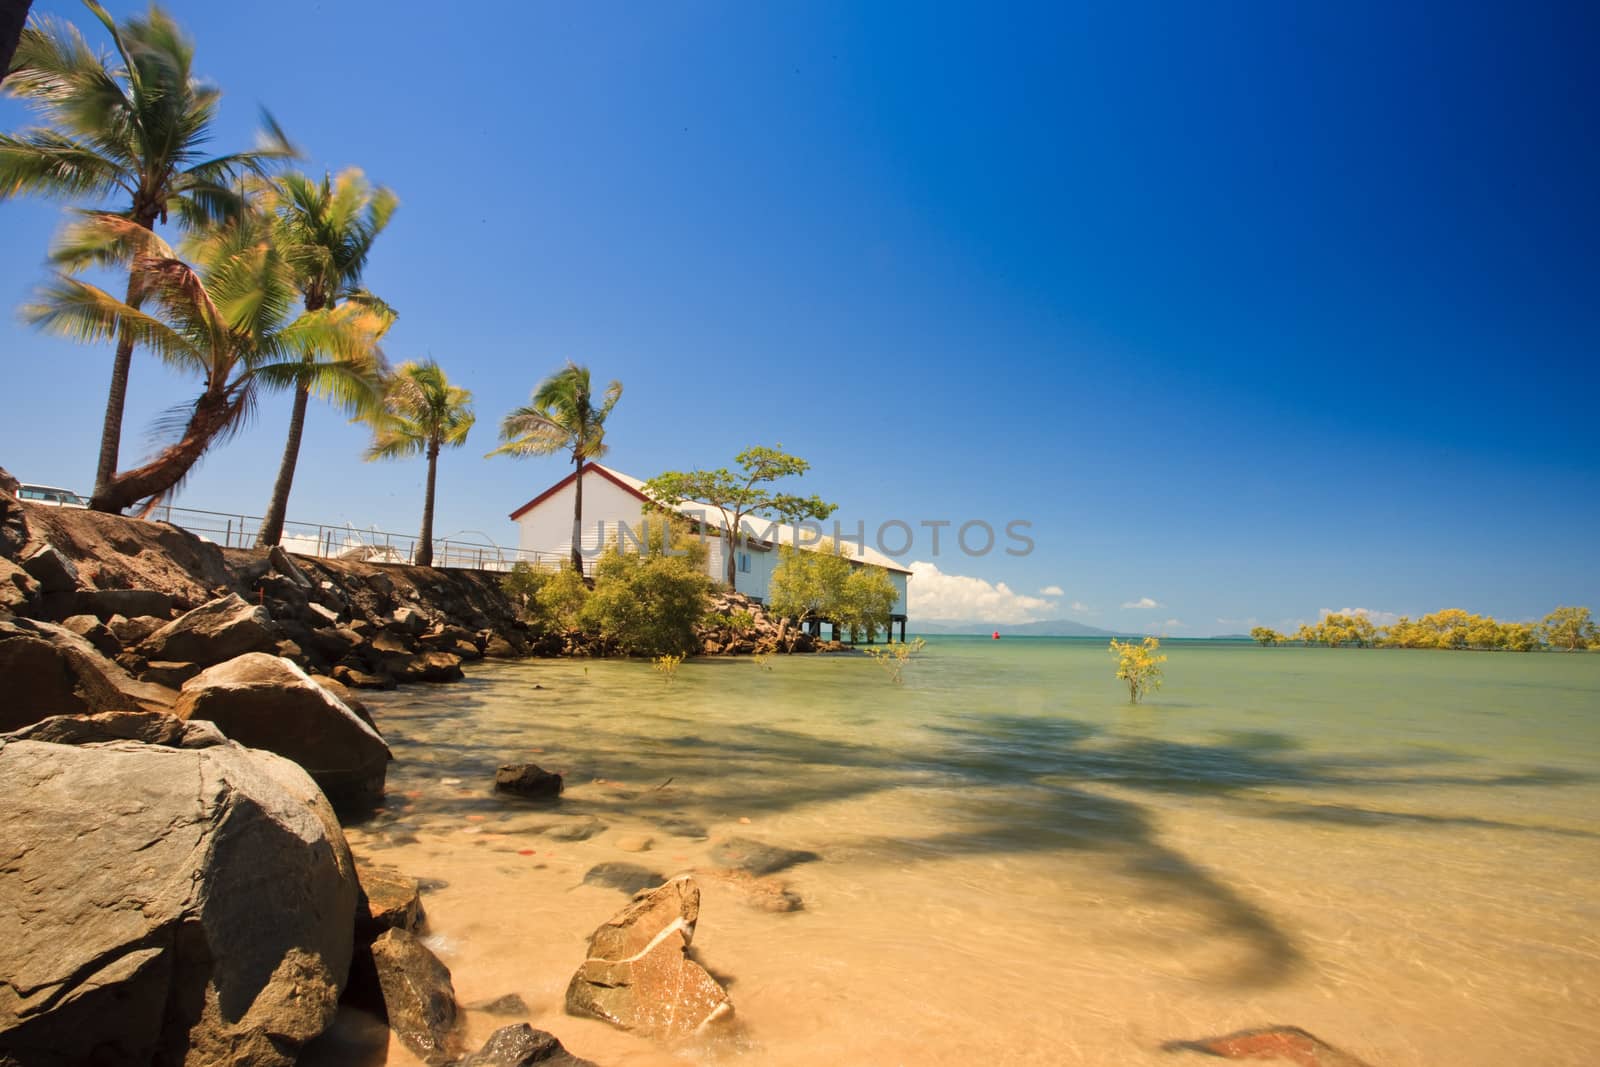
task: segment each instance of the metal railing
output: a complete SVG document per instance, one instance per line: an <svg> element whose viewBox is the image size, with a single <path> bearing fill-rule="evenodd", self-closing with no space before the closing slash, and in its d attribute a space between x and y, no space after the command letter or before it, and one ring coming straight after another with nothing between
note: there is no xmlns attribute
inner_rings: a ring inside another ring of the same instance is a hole
<svg viewBox="0 0 1600 1067"><path fill-rule="evenodd" d="M418 536L381 531L373 527L362 528L350 523L339 524L286 521L280 543L290 553L314 557L380 563L411 564L416 556ZM531 551L497 545L479 531L460 531L485 537L488 543L466 540L456 535L433 538L433 567L508 571L521 561L546 570L557 570L569 560L565 554ZM262 517L163 505L152 510L145 518L173 525L226 548L254 548Z"/></svg>

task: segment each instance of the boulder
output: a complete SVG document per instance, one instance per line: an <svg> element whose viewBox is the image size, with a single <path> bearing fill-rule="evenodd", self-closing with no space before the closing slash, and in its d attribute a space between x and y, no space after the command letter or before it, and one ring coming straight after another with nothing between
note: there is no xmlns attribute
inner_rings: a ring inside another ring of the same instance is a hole
<svg viewBox="0 0 1600 1067"><path fill-rule="evenodd" d="M186 720L203 719L215 722L228 737L250 747L276 752L303 766L335 803L369 800L381 796L390 751L377 731L290 661L262 653L250 653L205 670L184 684L173 711Z"/></svg>
<svg viewBox="0 0 1600 1067"><path fill-rule="evenodd" d="M443 1064L452 1061L450 1034L456 1022L457 1009L451 976L443 963L414 935L402 929L389 929L372 942L371 955L383 999L384 1010L392 1030L404 1045L430 1065Z"/></svg>
<svg viewBox="0 0 1600 1067"><path fill-rule="evenodd" d="M0 557L14 559L25 547L30 537L25 507L14 496L19 484L0 468Z"/></svg>
<svg viewBox="0 0 1600 1067"><path fill-rule="evenodd" d="M682 1038L730 1020L734 1009L723 987L687 954L698 918L700 893L693 881L685 875L643 894L595 931L589 940L588 955L568 985L565 1002L568 1013L597 1018L641 1035L664 1039Z"/></svg>
<svg viewBox="0 0 1600 1067"><path fill-rule="evenodd" d="M71 616L61 622L62 627L84 638L103 656L114 659L122 650L121 643L110 629L95 616L86 614Z"/></svg>
<svg viewBox="0 0 1600 1067"><path fill-rule="evenodd" d="M166 661L147 661L137 675L140 680L173 689L179 689L202 671L198 664Z"/></svg>
<svg viewBox="0 0 1600 1067"><path fill-rule="evenodd" d="M308 634L307 645L332 661L337 662L361 646L363 638L351 629L332 626L313 628Z"/></svg>
<svg viewBox="0 0 1600 1067"><path fill-rule="evenodd" d="M39 594L39 583L28 573L9 559L0 557L0 608L19 614L28 612L36 602Z"/></svg>
<svg viewBox="0 0 1600 1067"><path fill-rule="evenodd" d="M263 607L249 605L236 594L229 594L187 612L146 639L140 650L148 659L199 663L209 667L248 653L268 651L275 646L278 636L273 630L270 616Z"/></svg>
<svg viewBox="0 0 1600 1067"><path fill-rule="evenodd" d="M319 626L336 626L339 618L339 612L320 603L310 602L305 609L308 620Z"/></svg>
<svg viewBox="0 0 1600 1067"><path fill-rule="evenodd" d="M168 619L151 616L142 616L131 618L118 614L113 614L107 621L106 625L123 646L133 646L139 644L167 623Z"/></svg>
<svg viewBox="0 0 1600 1067"><path fill-rule="evenodd" d="M429 626L429 620L419 609L409 606L403 606L396 609L383 624L386 628L396 632L414 636L422 634Z"/></svg>
<svg viewBox="0 0 1600 1067"><path fill-rule="evenodd" d="M461 1067L532 1067L541 1063L553 1067L579 1067L590 1063L567 1052L559 1040L547 1032L535 1029L525 1022L504 1027L494 1032L478 1052L460 1061Z"/></svg>
<svg viewBox="0 0 1600 1067"><path fill-rule="evenodd" d="M782 848L743 837L731 837L719 841L712 847L711 858L719 865L736 870L743 871L758 877L780 871L799 863L819 860L820 856L814 852Z"/></svg>
<svg viewBox="0 0 1600 1067"><path fill-rule="evenodd" d="M472 1010L500 1016L516 1016L529 1014L530 1008L518 993L508 993L497 998L470 1006Z"/></svg>
<svg viewBox="0 0 1600 1067"><path fill-rule="evenodd" d="M168 689L134 680L122 667L103 656L83 638L57 625L32 620L0 618L0 678L4 678L5 696L0 702L0 730L14 729L57 714L87 714L117 710L170 710L175 695Z"/></svg>
<svg viewBox="0 0 1600 1067"><path fill-rule="evenodd" d="M441 683L462 679L461 658L449 652L430 651L411 656L399 661L391 661L388 668L398 680L413 682L419 681Z"/></svg>
<svg viewBox="0 0 1600 1067"><path fill-rule="evenodd" d="M333 677L342 684L354 689L372 689L383 690L395 688L396 684L393 678L386 674L373 674L342 664L334 668Z"/></svg>
<svg viewBox="0 0 1600 1067"><path fill-rule="evenodd" d="M71 592L77 590L80 580L76 566L69 559L47 542L28 553L21 560L22 567L38 581L42 592L47 594Z"/></svg>
<svg viewBox="0 0 1600 1067"><path fill-rule="evenodd" d="M414 933L424 918L417 880L404 874L395 868L358 861L355 868L361 892L356 915L356 933L358 938L369 943L388 929L399 929Z"/></svg>
<svg viewBox="0 0 1600 1067"><path fill-rule="evenodd" d="M172 595L156 590L140 588L80 590L71 596L71 614L92 614L104 621L120 615L133 619L144 617L156 618L164 627L178 603Z"/></svg>
<svg viewBox="0 0 1600 1067"><path fill-rule="evenodd" d="M6 877L0 879L0 975L0 1062L55 1067L88 1064L249 1064L253 1067L290 1067L300 1047L330 1024L350 961L356 887L348 849L332 812L311 779L289 761L226 743L184 749L122 740L82 747L12 737L0 741L0 854L6 857Z"/></svg>
<svg viewBox="0 0 1600 1067"><path fill-rule="evenodd" d="M366 704L354 695L351 689L335 679L326 676L312 675L313 680L334 695L355 713L363 722L377 730L377 726Z"/></svg>
<svg viewBox="0 0 1600 1067"><path fill-rule="evenodd" d="M493 634L487 638L484 647L484 656L488 658L519 658L525 654L525 649L519 642L515 643L504 634Z"/></svg>
<svg viewBox="0 0 1600 1067"><path fill-rule="evenodd" d="M187 723L173 715L157 712L115 711L88 715L53 716L6 735L7 740L28 740L68 745L79 745L111 741L131 741L177 748L201 748L225 744L227 740L213 723Z"/></svg>
<svg viewBox="0 0 1600 1067"><path fill-rule="evenodd" d="M531 763L506 764L497 769L495 779L495 787L497 791L513 793L518 795L543 799L551 799L559 796L563 787L563 779L560 774L549 772Z"/></svg>

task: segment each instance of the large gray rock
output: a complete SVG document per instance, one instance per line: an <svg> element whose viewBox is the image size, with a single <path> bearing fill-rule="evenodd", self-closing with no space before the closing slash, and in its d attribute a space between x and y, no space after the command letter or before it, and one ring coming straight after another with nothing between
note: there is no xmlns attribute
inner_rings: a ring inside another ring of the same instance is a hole
<svg viewBox="0 0 1600 1067"><path fill-rule="evenodd" d="M71 596L71 613L91 613L106 622L117 614L131 619L148 617L158 619L160 623L155 629L165 625L176 605L175 598L170 594L157 590L140 588L80 590Z"/></svg>
<svg viewBox="0 0 1600 1067"><path fill-rule="evenodd" d="M350 856L334 815L308 775L287 760L222 742L192 750L117 740L84 747L0 737L0 854L6 866L0 892L0 1063L61 1067L85 1064L248 1064L254 1067L290 1067L300 1046L331 1023L350 961L356 888Z"/></svg>
<svg viewBox="0 0 1600 1067"><path fill-rule="evenodd" d="M631 904L596 930L589 941L588 956L574 975L565 994L568 1013L602 1019L620 1028L664 1040L688 1036L732 1019L733 1007L723 987L686 954L698 919L700 892L691 879L682 875L651 891L640 893Z"/></svg>
<svg viewBox="0 0 1600 1067"><path fill-rule="evenodd" d="M368 800L382 795L390 751L378 732L291 661L262 653L249 653L205 670L184 684L174 707L175 714L186 720L203 719L215 722L228 737L250 747L269 750L290 759L305 768L335 803Z"/></svg>
<svg viewBox="0 0 1600 1067"><path fill-rule="evenodd" d="M457 1008L451 977L445 965L414 935L404 929L390 929L374 940L371 946L371 954L382 993L384 1008L391 1029L408 1048L429 1064L442 1064L452 1061L451 1033L456 1022Z"/></svg>
<svg viewBox="0 0 1600 1067"><path fill-rule="evenodd" d="M280 636L274 630L270 616L263 607L250 605L235 593L197 607L169 623L146 639L139 650L150 660L197 663L210 666L253 652L264 652L273 649Z"/></svg>
<svg viewBox="0 0 1600 1067"><path fill-rule="evenodd" d="M0 730L11 730L54 715L83 714L117 710L170 710L175 696L170 690L134 680L123 668L103 656L81 636L56 625L32 620L0 618L0 679L4 679L4 693L0 700Z"/></svg>
<svg viewBox="0 0 1600 1067"><path fill-rule="evenodd" d="M400 929L414 933L423 921L424 913L417 879L404 874L393 867L371 864L358 860L356 868L360 890L356 919L357 936L369 943L388 929Z"/></svg>
<svg viewBox="0 0 1600 1067"><path fill-rule="evenodd" d="M202 748L227 744L227 739L211 722L187 723L171 715L157 712L114 711L82 716L55 716L30 725L6 735L7 740L27 740L66 745L79 745L115 741L131 741L176 748Z"/></svg>
<svg viewBox="0 0 1600 1067"><path fill-rule="evenodd" d="M563 777L559 773L549 772L532 763L505 764L497 769L495 780L496 790L539 799L553 799L559 797L563 788Z"/></svg>

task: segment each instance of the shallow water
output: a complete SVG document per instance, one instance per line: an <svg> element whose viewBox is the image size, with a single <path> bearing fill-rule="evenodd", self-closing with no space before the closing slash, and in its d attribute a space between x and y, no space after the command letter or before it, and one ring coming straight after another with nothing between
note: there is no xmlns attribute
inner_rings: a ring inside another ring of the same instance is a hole
<svg viewBox="0 0 1600 1067"><path fill-rule="evenodd" d="M646 663L554 661L479 666L464 684L383 694L371 704L395 751L386 810L349 833L357 853L448 884L425 893L429 933L467 1006L513 992L572 1050L604 1064L1181 1064L1205 1057L1161 1051L1163 1043L1270 1024L1299 1025L1375 1065L1592 1064L1600 1032L1600 656L1298 649L1173 642L1165 689L1139 708L1126 705L1100 641L940 638L895 686L873 662L850 656L690 661L670 684ZM802 897L803 910L774 914L761 887L705 872L697 956L727 984L742 1027L733 1039L670 1050L562 1012L562 995L592 929L627 902L622 891L582 883L595 863L629 861L668 874L710 867L716 840L736 835L819 854L769 878ZM554 810L495 797L490 788L497 764L528 759L566 774L568 791ZM320 1051L320 1062L349 1061L361 1036L350 1021ZM466 1030L473 1047L507 1019L469 1010ZM386 1062L415 1063L398 1045Z"/></svg>

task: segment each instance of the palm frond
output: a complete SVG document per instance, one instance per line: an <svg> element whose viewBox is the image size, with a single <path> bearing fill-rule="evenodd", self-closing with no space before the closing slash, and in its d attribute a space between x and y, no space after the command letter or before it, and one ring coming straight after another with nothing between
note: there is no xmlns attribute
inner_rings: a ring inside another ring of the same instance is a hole
<svg viewBox="0 0 1600 1067"><path fill-rule="evenodd" d="M82 211L60 232L50 254L50 261L61 269L73 273L93 266L100 267L125 266L139 258L174 258L174 251L156 233L140 225L126 215L112 212Z"/></svg>
<svg viewBox="0 0 1600 1067"><path fill-rule="evenodd" d="M35 301L21 308L21 317L31 325L78 342L96 342L108 340L123 332L173 365L192 369L203 365L206 356L184 334L151 314L134 308L103 290L72 277L62 274L40 290Z"/></svg>
<svg viewBox="0 0 1600 1067"><path fill-rule="evenodd" d="M54 198L103 197L118 191L132 192L124 173L115 163L84 143L53 130L29 129L18 135L0 134L0 200L24 194Z"/></svg>

